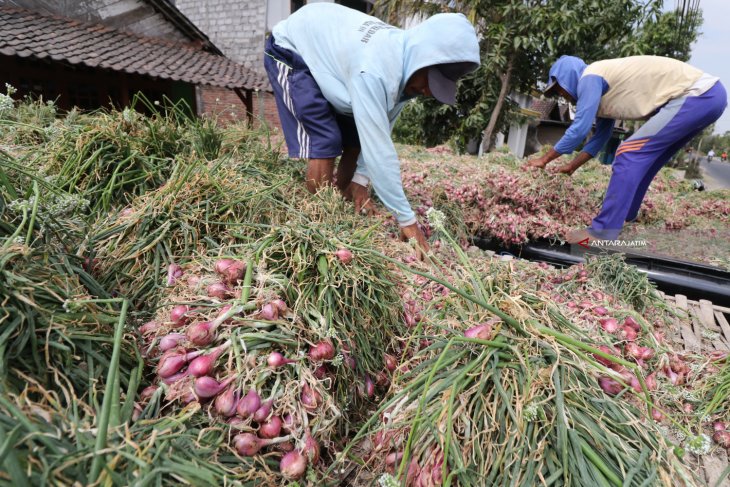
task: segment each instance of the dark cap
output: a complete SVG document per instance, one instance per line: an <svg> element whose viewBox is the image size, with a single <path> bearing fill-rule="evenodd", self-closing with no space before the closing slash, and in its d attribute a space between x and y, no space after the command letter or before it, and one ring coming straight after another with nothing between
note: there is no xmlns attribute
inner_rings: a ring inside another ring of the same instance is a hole
<svg viewBox="0 0 730 487"><path fill-rule="evenodd" d="M477 69L479 64L471 62L461 62L457 63L453 63L430 66L428 72L428 78L429 88L434 98L443 103L450 105L454 105L456 100L456 82L463 76Z"/></svg>

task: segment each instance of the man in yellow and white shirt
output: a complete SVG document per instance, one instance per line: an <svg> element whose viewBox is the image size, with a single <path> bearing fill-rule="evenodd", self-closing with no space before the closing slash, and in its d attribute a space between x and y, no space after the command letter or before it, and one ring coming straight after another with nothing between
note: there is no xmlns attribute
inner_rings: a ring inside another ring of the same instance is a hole
<svg viewBox="0 0 730 487"><path fill-rule="evenodd" d="M670 58L654 56L637 56L599 61L588 65L579 58L571 56L561 56L551 68L545 95L560 95L577 105L575 119L560 141L544 156L530 161L530 166L543 168L551 161L561 155L573 152L584 140L596 121L596 130L577 157L558 169L561 173L571 174L600 151L610 137L615 120L648 120L641 128L618 147L613 165L613 171L600 213L594 218L590 227L570 232L565 239L570 243L579 243L587 238L612 240L617 238L625 222L636 219L642 202L651 182L661 168L685 145L697 134L720 117L727 105L726 91L719 79L683 62Z"/></svg>

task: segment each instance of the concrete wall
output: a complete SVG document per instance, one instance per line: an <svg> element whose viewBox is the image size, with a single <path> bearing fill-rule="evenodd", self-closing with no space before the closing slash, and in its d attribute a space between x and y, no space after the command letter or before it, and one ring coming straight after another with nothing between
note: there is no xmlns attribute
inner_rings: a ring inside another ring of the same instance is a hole
<svg viewBox="0 0 730 487"><path fill-rule="evenodd" d="M284 2L277 0L270 2L266 0L242 0L235 2L228 0L175 0L175 5L185 15L229 58L258 73L265 76L262 59L267 21L267 9L268 3L274 3L279 10Z"/></svg>

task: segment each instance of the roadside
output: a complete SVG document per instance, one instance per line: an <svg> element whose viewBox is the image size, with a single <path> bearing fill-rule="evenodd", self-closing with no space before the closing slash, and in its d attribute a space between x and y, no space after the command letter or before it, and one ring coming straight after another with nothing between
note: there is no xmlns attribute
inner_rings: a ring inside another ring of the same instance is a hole
<svg viewBox="0 0 730 487"><path fill-rule="evenodd" d="M702 179L706 191L712 191L717 190L730 189L730 163L717 160L708 164L704 157L700 164ZM685 179L685 169L672 169L672 175L676 180L681 180Z"/></svg>
<svg viewBox="0 0 730 487"><path fill-rule="evenodd" d="M719 158L715 158L712 163L708 163L706 158L703 158L700 163L705 188L710 191L720 189L730 189L730 163L721 161Z"/></svg>

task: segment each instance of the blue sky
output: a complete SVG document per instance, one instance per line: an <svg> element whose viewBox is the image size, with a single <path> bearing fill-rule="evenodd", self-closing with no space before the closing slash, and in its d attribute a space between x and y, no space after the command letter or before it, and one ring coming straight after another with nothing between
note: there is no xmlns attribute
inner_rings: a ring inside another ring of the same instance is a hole
<svg viewBox="0 0 730 487"><path fill-rule="evenodd" d="M700 0L700 6L703 11L704 22L701 29L702 34L693 46L689 63L710 74L720 77L726 88L730 91L730 0ZM730 109L726 109L723 115L715 124L715 133L722 133L730 130ZM666 1L667 6L672 6L676 2Z"/></svg>

